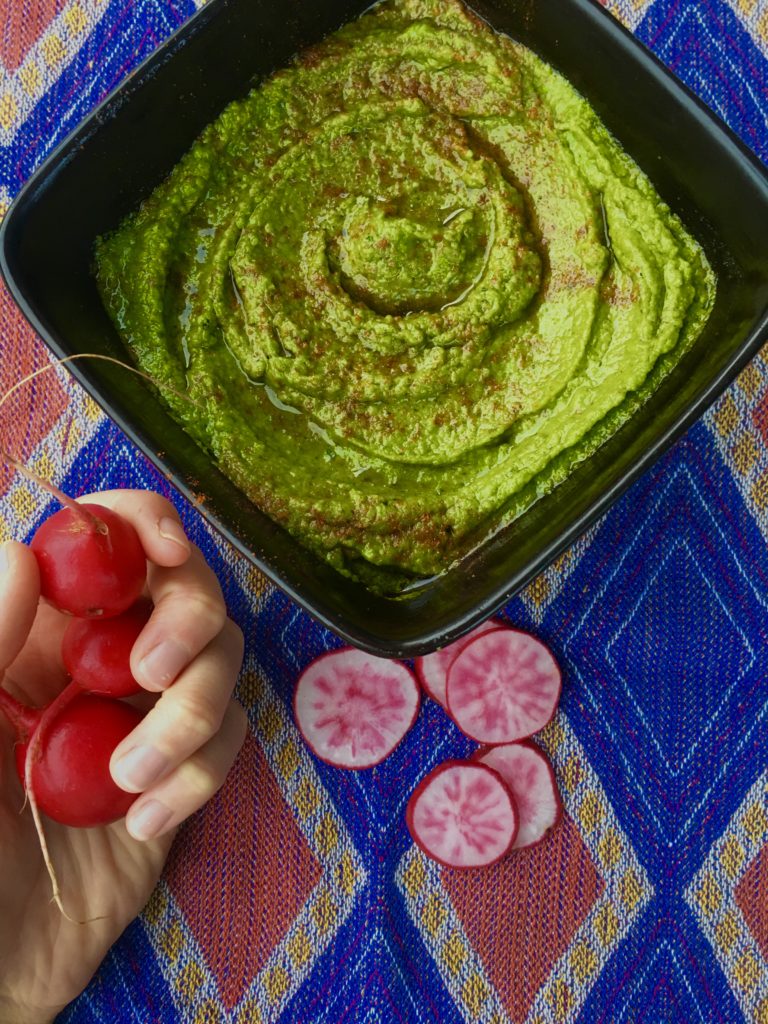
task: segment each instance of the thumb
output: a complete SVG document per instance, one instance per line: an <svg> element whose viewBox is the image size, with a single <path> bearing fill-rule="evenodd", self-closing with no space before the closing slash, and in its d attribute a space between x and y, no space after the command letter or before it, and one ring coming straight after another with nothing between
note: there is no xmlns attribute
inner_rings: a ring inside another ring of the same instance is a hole
<svg viewBox="0 0 768 1024"><path fill-rule="evenodd" d="M17 542L8 542L0 548L0 677L21 652L34 622L40 596L40 582L37 561L31 549Z"/></svg>

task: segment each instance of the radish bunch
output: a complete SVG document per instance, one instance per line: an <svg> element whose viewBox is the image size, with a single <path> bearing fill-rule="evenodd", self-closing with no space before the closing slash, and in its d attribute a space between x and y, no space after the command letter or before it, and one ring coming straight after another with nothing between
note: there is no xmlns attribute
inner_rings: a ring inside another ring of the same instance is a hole
<svg viewBox="0 0 768 1024"><path fill-rule="evenodd" d="M139 692L141 688L131 674L129 661L131 649L151 613L151 603L140 596L146 581L146 558L138 535L129 521L100 505L71 503L48 519L37 531L30 545L40 567L41 595L58 609L73 616L62 640L62 660L72 680L45 708L25 707L0 686L0 708L14 727L17 736L16 755L17 770L31 805L45 853L38 811L67 826L88 827L108 824L124 816L136 796L120 789L112 780L108 766L112 753L143 717L136 709L119 699Z"/></svg>
<svg viewBox="0 0 768 1024"><path fill-rule="evenodd" d="M416 673L426 693L439 703L465 734L483 745L470 760L452 760L438 766L418 785L409 802L405 818L414 841L431 858L448 867L474 868L492 865L511 850L537 845L560 818L561 803L551 763L529 737L544 727L553 717L561 691L561 672L549 649L531 635L490 620L445 649L415 660ZM313 752L324 761L339 768L360 769L377 765L397 747L416 719L420 693L415 676L401 663L379 658L348 647L319 656L300 676L293 701L297 726Z"/></svg>

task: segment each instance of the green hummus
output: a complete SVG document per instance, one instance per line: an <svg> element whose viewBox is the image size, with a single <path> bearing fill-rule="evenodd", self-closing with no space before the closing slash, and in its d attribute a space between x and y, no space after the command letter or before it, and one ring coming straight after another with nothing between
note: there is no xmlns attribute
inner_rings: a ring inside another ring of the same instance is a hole
<svg viewBox="0 0 768 1024"><path fill-rule="evenodd" d="M392 0L350 24L224 111L143 207L97 247L97 276L105 303L140 367L152 376L174 413L223 470L258 506L331 563L385 591L444 570L472 546L518 514L619 427L701 332L714 300L715 280L701 250L581 97L559 74L522 46L495 33L454 0Z"/></svg>

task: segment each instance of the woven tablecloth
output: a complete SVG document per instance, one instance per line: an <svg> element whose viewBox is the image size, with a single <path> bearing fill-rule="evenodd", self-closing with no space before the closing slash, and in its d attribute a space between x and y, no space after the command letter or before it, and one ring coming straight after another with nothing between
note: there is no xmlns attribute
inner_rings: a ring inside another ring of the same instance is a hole
<svg viewBox="0 0 768 1024"><path fill-rule="evenodd" d="M345 773L320 764L307 752L292 722L289 695L303 665L340 641L311 620L216 536L60 369L15 395L3 418L3 442L72 494L123 486L152 488L169 495L223 583L230 611L246 633L248 653L237 693L250 714L251 732L226 788L179 835L161 882L143 914L114 947L86 992L59 1017L63 1024L134 1021L206 1024L374 1024L478 1021L486 1024L768 1022L768 355L762 355L694 429L593 529L504 610L507 621L532 629L549 643L565 669L561 711L541 738L555 765L567 809L563 822L541 847L512 857L479 875L444 872L415 852L404 824L404 805L415 783L440 761L471 748L437 705L427 701L411 734L391 758L373 772ZM0 0L0 205L2 212L33 169L97 102L195 9L191 0ZM759 154L768 159L768 0L617 0L608 6ZM6 294L0 296L0 391L49 358ZM26 539L49 509L45 494L0 467L0 539Z"/></svg>

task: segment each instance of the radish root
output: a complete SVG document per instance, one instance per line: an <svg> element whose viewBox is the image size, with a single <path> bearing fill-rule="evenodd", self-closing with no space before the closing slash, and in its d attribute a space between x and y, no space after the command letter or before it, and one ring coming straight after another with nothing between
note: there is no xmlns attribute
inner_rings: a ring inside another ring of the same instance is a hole
<svg viewBox="0 0 768 1024"><path fill-rule="evenodd" d="M69 914L64 906L57 875L50 854L43 824L34 791L32 776L34 760L39 754L46 724L81 692L76 683L70 682L65 688L44 711L27 747L24 771L24 780L25 796L31 811L43 858L52 888L52 898L62 915L71 923L84 924L89 922L76 920Z"/></svg>
<svg viewBox="0 0 768 1024"><path fill-rule="evenodd" d="M28 374L15 383L0 399L0 410L13 394L32 380L65 364L82 359L93 359L114 364L142 378L157 387L157 383L152 376L114 357L96 353L77 353L54 361ZM63 506L69 508L90 525L96 524L98 530L100 523L99 519L85 510L73 499L64 494L56 485L29 469L0 446L0 457L15 470L41 487L53 496ZM179 391L168 385L167 390L200 409L200 403L185 393Z"/></svg>
<svg viewBox="0 0 768 1024"><path fill-rule="evenodd" d="M82 359L93 359L111 363L129 371L141 377L156 386L156 381L148 374L114 357L96 353L77 353L54 361L28 374L15 383L0 399L0 409L15 392L34 379L57 368L62 365ZM178 392L174 392L187 400L188 396Z"/></svg>

